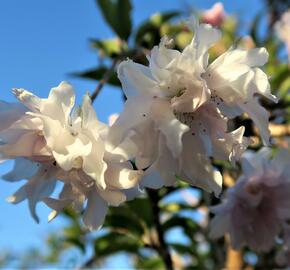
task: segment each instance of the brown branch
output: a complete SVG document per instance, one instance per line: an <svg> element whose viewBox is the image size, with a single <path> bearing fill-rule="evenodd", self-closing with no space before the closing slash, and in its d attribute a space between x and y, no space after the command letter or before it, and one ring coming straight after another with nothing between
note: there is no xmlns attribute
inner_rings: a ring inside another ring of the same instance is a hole
<svg viewBox="0 0 290 270"><path fill-rule="evenodd" d="M225 269L228 270L241 270L243 266L243 262L242 253L240 250L233 250L230 243L230 239L228 235L226 237L227 252L226 255Z"/></svg>
<svg viewBox="0 0 290 270"><path fill-rule="evenodd" d="M91 95L91 99L92 103L93 103L100 92L105 84L107 83L110 78L111 75L114 71L118 62L119 62L119 58L117 58L113 60L112 64L108 70L104 73L103 77L99 82L99 83L94 91Z"/></svg>
<svg viewBox="0 0 290 270"><path fill-rule="evenodd" d="M170 252L164 238L164 232L162 226L160 222L160 210L158 206L159 198L158 191L151 189L146 189L149 198L151 202L153 215L153 221L157 232L158 238L158 246L156 246L156 251L158 252L162 259L165 265L167 270L173 270L173 264Z"/></svg>
<svg viewBox="0 0 290 270"><path fill-rule="evenodd" d="M269 129L271 133L271 136L275 137L279 137L288 136L290 135L290 125L288 124L276 124L270 123L269 125Z"/></svg>

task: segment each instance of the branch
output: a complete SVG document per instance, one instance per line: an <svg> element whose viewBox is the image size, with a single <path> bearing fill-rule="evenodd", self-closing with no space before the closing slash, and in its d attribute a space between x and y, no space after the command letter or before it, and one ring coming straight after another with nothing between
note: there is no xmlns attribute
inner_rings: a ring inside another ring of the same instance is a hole
<svg viewBox="0 0 290 270"><path fill-rule="evenodd" d="M111 75L114 71L117 64L119 60L119 58L115 58L117 59L114 59L110 68L104 73L103 77L99 82L95 90L91 95L91 99L92 103L93 103L100 92L105 84L107 83L110 78Z"/></svg>
<svg viewBox="0 0 290 270"><path fill-rule="evenodd" d="M165 265L167 270L173 270L173 264L171 256L167 245L164 238L164 232L160 222L160 210L158 206L159 198L158 191L151 189L147 188L146 190L152 205L153 219L154 224L156 228L157 233L159 242L159 244L160 245L156 246L156 249L160 255Z"/></svg>

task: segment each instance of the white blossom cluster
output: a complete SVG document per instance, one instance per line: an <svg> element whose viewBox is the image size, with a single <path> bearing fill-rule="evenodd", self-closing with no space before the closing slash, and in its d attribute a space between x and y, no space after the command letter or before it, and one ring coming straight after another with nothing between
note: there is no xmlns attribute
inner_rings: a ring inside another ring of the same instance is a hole
<svg viewBox="0 0 290 270"><path fill-rule="evenodd" d="M193 24L194 37L190 43L182 52L171 49L172 41L165 37L161 41L160 45L153 48L148 58L149 65L145 66L129 60L122 62L118 68L118 76L127 99L124 109L114 124L110 128L98 120L92 107L89 96L85 96L81 107L74 108L75 95L71 85L65 82L52 89L47 99L42 99L23 89L15 89L14 93L20 102L16 104L0 102L0 151L2 160L15 159L14 169L2 177L12 182L27 178L27 183L8 199L11 203L17 203L27 199L32 216L38 220L35 210L36 202L44 201L53 211L49 218L53 218L65 207L71 205L78 210L84 209L83 221L91 229L101 227L109 204L115 206L132 198L145 188L157 188L174 185L178 178L218 196L222 188L222 177L219 171L212 166L211 159L238 161L250 142L244 135L245 128L242 126L234 130L228 130L228 123L231 118L247 113L259 129L264 144L269 144L268 113L259 103L259 95L276 102L275 96L271 95L268 77L260 68L267 62L268 54L265 48L246 50L231 48L209 64L209 48L221 38L221 31L207 24ZM51 197L57 182L63 182L63 188L58 198ZM132 162L137 169L133 169Z"/></svg>

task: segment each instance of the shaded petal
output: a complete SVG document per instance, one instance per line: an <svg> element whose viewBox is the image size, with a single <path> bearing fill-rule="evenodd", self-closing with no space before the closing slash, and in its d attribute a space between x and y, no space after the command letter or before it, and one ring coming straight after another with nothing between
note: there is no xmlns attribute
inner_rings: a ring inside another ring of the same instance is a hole
<svg viewBox="0 0 290 270"><path fill-rule="evenodd" d="M155 123L156 129L160 130L164 136L165 136L168 148L170 149L174 157L177 158L180 154L182 150L182 138L183 134L189 130L189 126L185 125L178 120L174 114L170 104L167 100L156 99L151 108L151 117Z"/></svg>
<svg viewBox="0 0 290 270"><path fill-rule="evenodd" d="M55 169L52 167L49 168L43 165L34 176L28 180L28 182L23 186L15 193L11 196L7 198L8 202L16 204L24 200L24 199L28 199L29 208L32 216L37 223L40 221L36 213L36 204L44 198L49 196L53 191L55 187L56 181L54 177L56 173Z"/></svg>
<svg viewBox="0 0 290 270"><path fill-rule="evenodd" d="M98 192L94 190L95 191L91 191L88 195L88 199L87 206L84 213L83 217L83 221L86 226L87 227L91 230L98 229L100 229L103 224L106 215L108 210L108 204L99 196Z"/></svg>
<svg viewBox="0 0 290 270"><path fill-rule="evenodd" d="M253 98L253 99L248 101L245 105L245 103L240 103L239 105L249 116L253 121L259 130L260 134L261 137L264 145L269 145L270 143L270 132L268 127L269 121L268 122L269 117L269 113L261 106L257 100Z"/></svg>
<svg viewBox="0 0 290 270"><path fill-rule="evenodd" d="M49 95L47 99L42 99L41 101L41 105L40 112L45 115L51 117L52 119L60 121L61 123L65 123L69 116L74 105L75 101L75 96L73 87L68 83L66 82L62 82L56 87L52 88Z"/></svg>
<svg viewBox="0 0 290 270"><path fill-rule="evenodd" d="M143 174L143 171L139 170L133 170L133 169L129 162L125 163L114 163L110 162L108 167L105 173L105 180L109 187L119 189L127 189L132 188L137 185L139 181Z"/></svg>
<svg viewBox="0 0 290 270"><path fill-rule="evenodd" d="M16 103L10 103L2 101L0 101L0 131L7 129L10 126L16 121L24 115L26 111L26 109L23 105Z"/></svg>
<svg viewBox="0 0 290 270"><path fill-rule="evenodd" d="M122 203L126 201L126 195L122 192L118 190L108 189L104 190L100 190L99 192L99 195L110 205L114 206L118 206Z"/></svg>
<svg viewBox="0 0 290 270"><path fill-rule="evenodd" d="M3 175L2 178L3 179L10 182L14 182L19 181L23 179L28 179L32 177L35 174L38 167L36 163L24 158L16 158L14 162L14 164L13 169L9 172Z"/></svg>
<svg viewBox="0 0 290 270"><path fill-rule="evenodd" d="M159 91L158 85L152 76L151 72L149 68L143 65L134 62L130 60L122 62L118 67L118 77L122 84L122 88L124 92L127 97L131 97L139 95L151 96L158 95Z"/></svg>

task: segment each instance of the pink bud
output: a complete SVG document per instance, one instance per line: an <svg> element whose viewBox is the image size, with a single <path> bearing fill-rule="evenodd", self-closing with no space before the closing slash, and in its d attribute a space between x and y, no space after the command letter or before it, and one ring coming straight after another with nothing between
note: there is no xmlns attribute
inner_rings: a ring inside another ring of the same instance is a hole
<svg viewBox="0 0 290 270"><path fill-rule="evenodd" d="M222 3L221 2L217 2L211 8L207 10L202 14L201 21L204 23L210 24L214 26L220 27L224 20L225 16L224 8Z"/></svg>

